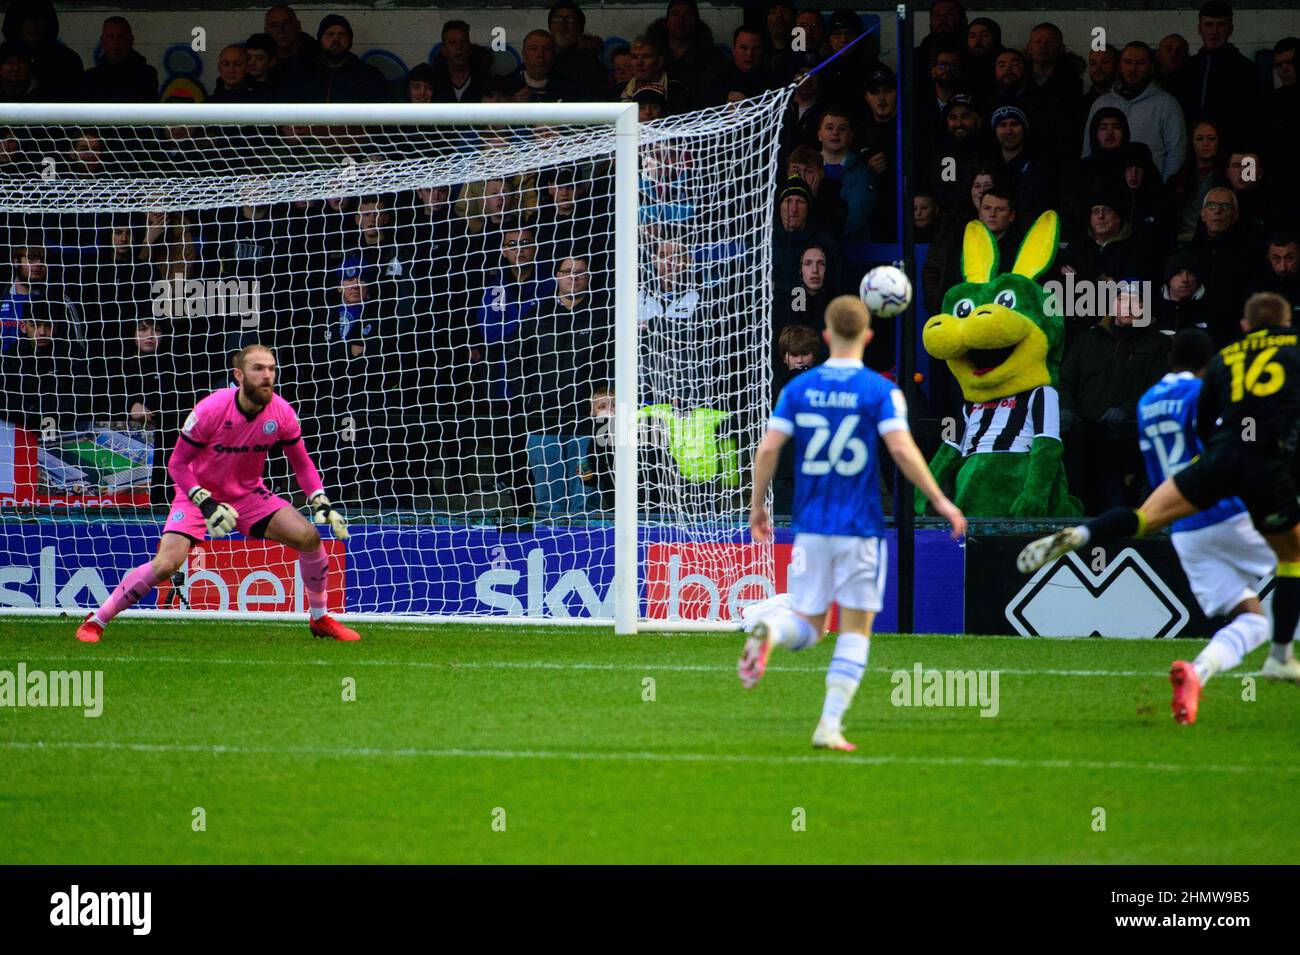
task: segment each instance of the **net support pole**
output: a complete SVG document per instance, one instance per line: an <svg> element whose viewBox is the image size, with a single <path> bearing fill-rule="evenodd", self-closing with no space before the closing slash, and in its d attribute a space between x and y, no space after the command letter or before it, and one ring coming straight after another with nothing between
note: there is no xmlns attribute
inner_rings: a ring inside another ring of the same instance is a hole
<svg viewBox="0 0 1300 955"><path fill-rule="evenodd" d="M636 634L639 608L638 509L639 488L637 407L639 391L638 372L638 203L639 141L638 106L629 104L615 122L615 188L615 426L614 475L615 479L614 580L614 611L616 635Z"/></svg>
<svg viewBox="0 0 1300 955"><path fill-rule="evenodd" d="M913 302L899 315L901 348L897 383L913 409L918 405L915 377L916 329L916 296L921 293L920 275L916 270L914 224L911 212L914 187L912 168L914 154L913 134L916 124L911 92L913 60L913 26L907 4L901 2L896 8L898 39L898 112L901 154L900 170L902 178L897 200L902 208L902 233L898 236L904 267L910 271L914 287ZM914 628L915 543L914 488L900 472L896 478L898 490L895 520L898 548L898 633L912 633Z"/></svg>

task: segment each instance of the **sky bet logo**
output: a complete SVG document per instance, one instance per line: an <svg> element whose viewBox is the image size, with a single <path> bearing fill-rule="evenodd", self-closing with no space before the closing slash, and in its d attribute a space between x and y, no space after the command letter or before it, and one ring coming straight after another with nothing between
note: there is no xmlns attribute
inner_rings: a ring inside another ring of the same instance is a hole
<svg viewBox="0 0 1300 955"><path fill-rule="evenodd" d="M151 928L151 892L81 892L78 885L73 884L69 893L57 892L51 896L50 924L54 926L130 926L134 935L149 935Z"/></svg>

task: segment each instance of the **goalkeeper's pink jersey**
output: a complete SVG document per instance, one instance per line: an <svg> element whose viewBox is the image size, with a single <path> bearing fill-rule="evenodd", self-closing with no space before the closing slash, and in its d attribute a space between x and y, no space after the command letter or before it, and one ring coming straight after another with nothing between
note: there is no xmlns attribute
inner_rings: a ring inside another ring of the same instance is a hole
<svg viewBox="0 0 1300 955"><path fill-rule="evenodd" d="M273 449L283 448L301 488L309 497L322 489L321 478L303 445L301 425L291 405L278 394L250 418L240 408L237 402L238 388L232 387L215 392L198 402L184 424L168 468L178 492L187 495L196 486L205 487L219 502L239 498L263 486L267 454Z"/></svg>

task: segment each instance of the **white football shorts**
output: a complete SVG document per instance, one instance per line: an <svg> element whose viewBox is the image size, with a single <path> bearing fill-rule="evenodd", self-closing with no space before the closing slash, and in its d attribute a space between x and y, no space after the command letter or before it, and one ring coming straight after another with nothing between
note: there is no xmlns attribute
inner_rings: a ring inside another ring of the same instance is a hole
<svg viewBox="0 0 1300 955"><path fill-rule="evenodd" d="M1173 533L1171 539L1192 590L1203 612L1210 617L1223 615L1244 600L1258 595L1253 587L1275 570L1276 556L1251 522L1249 514L1242 513L1227 520L1197 530Z"/></svg>
<svg viewBox="0 0 1300 955"><path fill-rule="evenodd" d="M795 610L803 615L817 615L826 611L832 601L844 608L877 612L882 609L887 567L887 546L882 538L799 533L795 537L788 574L787 588Z"/></svg>

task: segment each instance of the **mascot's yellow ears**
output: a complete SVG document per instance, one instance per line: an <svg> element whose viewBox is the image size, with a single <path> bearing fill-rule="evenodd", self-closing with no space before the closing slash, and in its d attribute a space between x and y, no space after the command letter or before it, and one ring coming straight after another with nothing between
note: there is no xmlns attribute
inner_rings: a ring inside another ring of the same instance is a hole
<svg viewBox="0 0 1300 955"><path fill-rule="evenodd" d="M1035 281L1047 270L1055 256L1059 240L1059 216L1055 210L1047 210L1037 219L1021 243L1012 272ZM962 255L962 273L967 282L986 283L999 274L999 250L992 234L977 218L967 224L964 235Z"/></svg>

